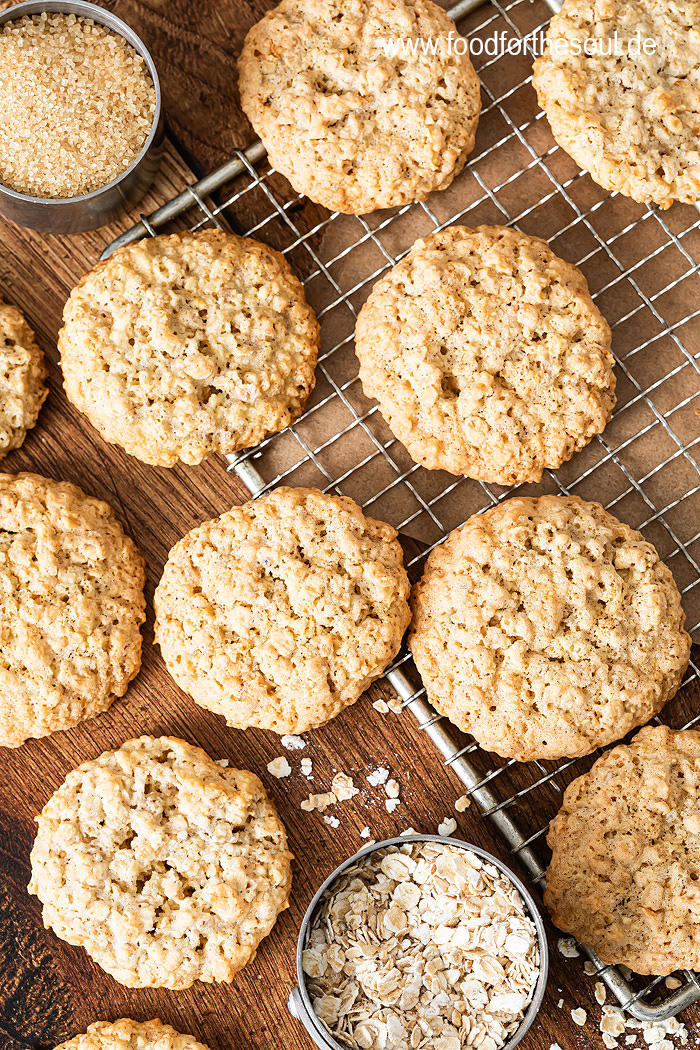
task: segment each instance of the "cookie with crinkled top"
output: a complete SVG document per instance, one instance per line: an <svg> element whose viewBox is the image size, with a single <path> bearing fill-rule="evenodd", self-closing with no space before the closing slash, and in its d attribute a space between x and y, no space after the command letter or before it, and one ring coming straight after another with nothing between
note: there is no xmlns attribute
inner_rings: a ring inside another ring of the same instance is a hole
<svg viewBox="0 0 700 1050"><path fill-rule="evenodd" d="M555 924L594 950L605 964L623 964L640 974L667 975L678 969L700 970L700 733L690 730L677 732L662 726L643 728L629 744L617 746L597 760L589 772L573 781L566 789L561 807L547 834L553 857L548 868L544 900Z"/></svg>
<svg viewBox="0 0 700 1050"><path fill-rule="evenodd" d="M36 342L35 336L19 309L0 300L0 460L10 451L21 446L28 430L36 424L39 412L48 393L45 383L48 374L43 354Z"/></svg>
<svg viewBox="0 0 700 1050"><path fill-rule="evenodd" d="M389 524L367 517L353 500L310 489L281 487L192 530L171 551L153 600L156 612L155 636L171 675L199 704L224 716L228 724L241 728L256 726L282 733L298 733L323 724L357 699L397 653L410 617L408 602L409 586L397 533Z"/></svg>
<svg viewBox="0 0 700 1050"><path fill-rule="evenodd" d="M40 737L70 727L107 709L115 698L122 696L141 666L141 625L145 618L144 561L107 504L82 492L77 486L26 473L16 475L0 474L0 746L17 747L30 737Z"/></svg>
<svg viewBox="0 0 700 1050"><path fill-rule="evenodd" d="M38 831L31 855L32 876L28 891L42 900L44 925L71 944L84 947L90 956L120 983L130 987L187 988L195 982L227 982L254 957L257 948L287 904L291 882L291 870L285 830L258 777L245 770L222 767L200 749L175 738L143 736L104 754L72 771L38 816Z"/></svg>
<svg viewBox="0 0 700 1050"><path fill-rule="evenodd" d="M700 0L565 0L560 12L553 15L547 35L547 48L534 64L533 84L558 144L605 189L621 192L639 202L653 202L666 209L675 201L696 204L700 199ZM651 54L627 44L636 35L654 45Z"/></svg>
<svg viewBox="0 0 700 1050"><path fill-rule="evenodd" d="M242 107L265 146L272 165L289 179L295 189L332 210L357 214L425 199L432 191L446 188L462 169L473 147L480 110L480 85L468 54L467 42L457 34L454 23L433 0L283 0L249 31L239 61L239 83Z"/></svg>
<svg viewBox="0 0 700 1050"><path fill-rule="evenodd" d="M413 618L409 644L431 703L461 729L473 735L483 747L503 757L526 761L586 755L650 720L677 691L689 660L690 644L678 589L671 573L648 541L596 504L573 497L545 496L538 498L514 498L469 519L429 555L422 578L413 590Z"/></svg>
<svg viewBox="0 0 700 1050"><path fill-rule="evenodd" d="M195 1040L192 1036L180 1033L157 1019L144 1022L137 1022L127 1018L123 1018L113 1021L99 1021L91 1024L85 1032L59 1045L55 1050L209 1050L209 1048Z"/></svg>
<svg viewBox="0 0 700 1050"><path fill-rule="evenodd" d="M254 445L298 419L313 388L320 329L299 282L282 255L262 243L214 229L148 238L120 249L87 274L69 296L58 343L67 396L104 437L145 462L158 465L197 464L212 453L231 453Z"/></svg>
<svg viewBox="0 0 700 1050"><path fill-rule="evenodd" d="M610 328L591 299L585 277L576 267L557 257L544 241L505 227L483 226L473 229L454 225L416 242L406 257L376 283L358 317L355 339L363 391L377 402L388 425L418 464L491 483L507 485L539 481L545 468L557 468L604 429L616 401Z"/></svg>

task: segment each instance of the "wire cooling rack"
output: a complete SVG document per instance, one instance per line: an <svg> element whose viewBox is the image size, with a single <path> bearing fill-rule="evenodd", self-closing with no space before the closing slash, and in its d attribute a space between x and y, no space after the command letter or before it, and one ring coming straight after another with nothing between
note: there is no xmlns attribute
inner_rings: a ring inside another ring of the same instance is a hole
<svg viewBox="0 0 700 1050"><path fill-rule="evenodd" d="M302 420L253 449L227 459L254 497L279 484L309 484L351 495L373 516L384 518L421 543L421 554L408 562L415 572L431 549L470 515L494 505L512 490L417 467L388 430L375 406L363 397L351 341L357 312L376 279L406 253L415 238L454 223L500 222L547 238L554 250L582 268L601 309L611 323L618 378L618 406L606 431L539 486L522 486L518 491L571 493L598 500L652 541L673 571L683 595L688 625L695 642L700 641L700 278L700 217L694 208L676 205L667 213L600 190L554 144L530 84L532 54L489 55L484 42L495 34L519 43L544 26L559 3L541 0L465 0L448 11L468 36L482 84L483 109L475 151L454 186L425 202L367 216L325 215L316 221L300 219L300 197L266 164L263 146L258 142L142 220L108 247L105 257L121 245L168 228L218 226L273 242L306 277L306 293L322 322L323 346L317 369L317 387ZM485 753L432 710L405 653L385 675L396 692L536 884L543 885L548 821L558 809L565 784L591 766L593 759L520 765L516 791L511 780L513 763ZM641 978L605 964L581 947L623 1008L639 1020L661 1021L700 998L700 975L684 971L679 989L669 994L661 978ZM696 724L699 714L689 722L674 700L662 713L676 728ZM700 676L696 648L683 687Z"/></svg>

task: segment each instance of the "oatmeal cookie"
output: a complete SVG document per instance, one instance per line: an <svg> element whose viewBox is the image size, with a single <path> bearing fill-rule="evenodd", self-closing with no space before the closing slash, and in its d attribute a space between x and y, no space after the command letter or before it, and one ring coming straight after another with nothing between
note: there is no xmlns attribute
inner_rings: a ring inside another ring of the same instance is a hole
<svg viewBox="0 0 700 1050"><path fill-rule="evenodd" d="M565 0L561 12L553 16L547 36L548 46L534 64L534 86L558 144L605 189L618 191L641 203L653 202L666 209L675 201L700 202L700 0ZM653 54L627 45L636 35L654 43ZM584 47L590 39L596 45L596 53L584 54ZM615 38L620 42L615 54Z"/></svg>
<svg viewBox="0 0 700 1050"><path fill-rule="evenodd" d="M256 241L215 230L148 238L117 251L84 277L67 301L59 344L66 394L106 439L147 463L173 467L179 460L194 465L213 452L229 453L254 445L298 418L313 387L320 329L299 282L280 253Z"/></svg>
<svg viewBox="0 0 700 1050"><path fill-rule="evenodd" d="M0 746L17 747L30 737L40 737L74 725L107 709L115 698L122 696L139 669L141 660L140 626L145 618L144 561L106 503L86 495L74 485L26 473L17 475L0 474Z"/></svg>
<svg viewBox="0 0 700 1050"><path fill-rule="evenodd" d="M249 31L239 61L239 82L242 106L267 150L271 165L287 177L296 190L334 211L357 214L425 199L432 191L446 188L462 169L473 147L480 110L480 86L463 39L458 36L454 23L433 0L284 0ZM436 44L434 55L426 45Z"/></svg>
<svg viewBox="0 0 700 1050"><path fill-rule="evenodd" d="M77 1036L59 1045L55 1050L209 1050L209 1048L195 1040L192 1036L179 1033L169 1026L156 1019L145 1022L137 1022L127 1018L112 1021L98 1021L89 1026L86 1033Z"/></svg>
<svg viewBox="0 0 700 1050"><path fill-rule="evenodd" d="M670 572L650 543L598 505L573 497L545 496L538 498L514 498L469 519L431 553L413 596L414 617L409 643L429 697L434 706L488 750L521 761L581 756L616 740L653 717L678 688L689 660L690 644L678 590Z"/></svg>
<svg viewBox="0 0 700 1050"><path fill-rule="evenodd" d="M86 763L72 771L38 816L38 831L31 855L32 876L28 891L42 900L44 925L70 944L82 946L102 968L127 987L187 988L196 981L227 982L250 961L287 903L292 878L285 830L258 777L247 771L221 767L200 749L175 738L143 736Z"/></svg>
<svg viewBox="0 0 700 1050"><path fill-rule="evenodd" d="M0 460L10 451L21 446L27 433L36 423L39 412L48 393L45 382L48 375L43 354L36 343L34 334L22 314L16 307L6 304L0 300Z"/></svg>
<svg viewBox="0 0 700 1050"><path fill-rule="evenodd" d="M545 468L557 468L604 429L616 400L610 329L591 299L584 275L574 266L556 257L544 241L507 228L483 226L473 229L455 225L416 242L409 254L375 285L356 322L356 348L364 393L376 400L391 429L415 461L427 467L504 485L539 481Z"/></svg>
<svg viewBox="0 0 700 1050"><path fill-rule="evenodd" d="M547 873L545 903L555 924L593 949L606 964L623 964L640 974L667 975L679 968L700 969L700 887L697 880L700 867L700 732L673 731L663 726L643 728L628 745L619 745L599 758L590 771L568 785L560 812L550 826L548 842L554 852Z"/></svg>
<svg viewBox="0 0 700 1050"><path fill-rule="evenodd" d="M240 728L256 726L285 734L299 733L322 724L355 701L397 653L410 617L408 602L409 586L395 529L385 523L367 518L352 500L311 489L281 487L193 530L172 548L154 599L156 614L155 636L171 675L199 704L224 716L228 724Z"/></svg>

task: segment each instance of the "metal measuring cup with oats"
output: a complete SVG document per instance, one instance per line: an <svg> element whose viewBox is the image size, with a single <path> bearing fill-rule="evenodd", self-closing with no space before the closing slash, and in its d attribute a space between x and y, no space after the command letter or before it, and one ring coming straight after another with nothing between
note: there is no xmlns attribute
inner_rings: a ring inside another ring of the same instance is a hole
<svg viewBox="0 0 700 1050"><path fill-rule="evenodd" d="M474 846L437 836L411 836L389 840L361 851L336 870L318 891L307 912L300 933L297 962L299 985L291 994L289 1006L322 1050L428 1050L499 1050L514 1047L529 1028L541 1004L547 978L547 945L541 918L529 891L500 861Z"/></svg>

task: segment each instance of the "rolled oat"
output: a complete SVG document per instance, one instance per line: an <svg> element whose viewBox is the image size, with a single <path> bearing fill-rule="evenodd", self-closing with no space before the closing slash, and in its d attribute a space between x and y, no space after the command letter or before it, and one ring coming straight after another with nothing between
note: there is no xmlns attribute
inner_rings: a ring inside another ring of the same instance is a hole
<svg viewBox="0 0 700 1050"><path fill-rule="evenodd" d="M468 850L433 842L410 842L402 846L375 850L344 873L322 901L311 926L303 956L307 987L317 1017L335 1039L347 1047L365 1050L460 1050L467 1045L475 1050L497 1050L520 1025L536 984L539 968L537 935L520 894L503 874Z"/></svg>

